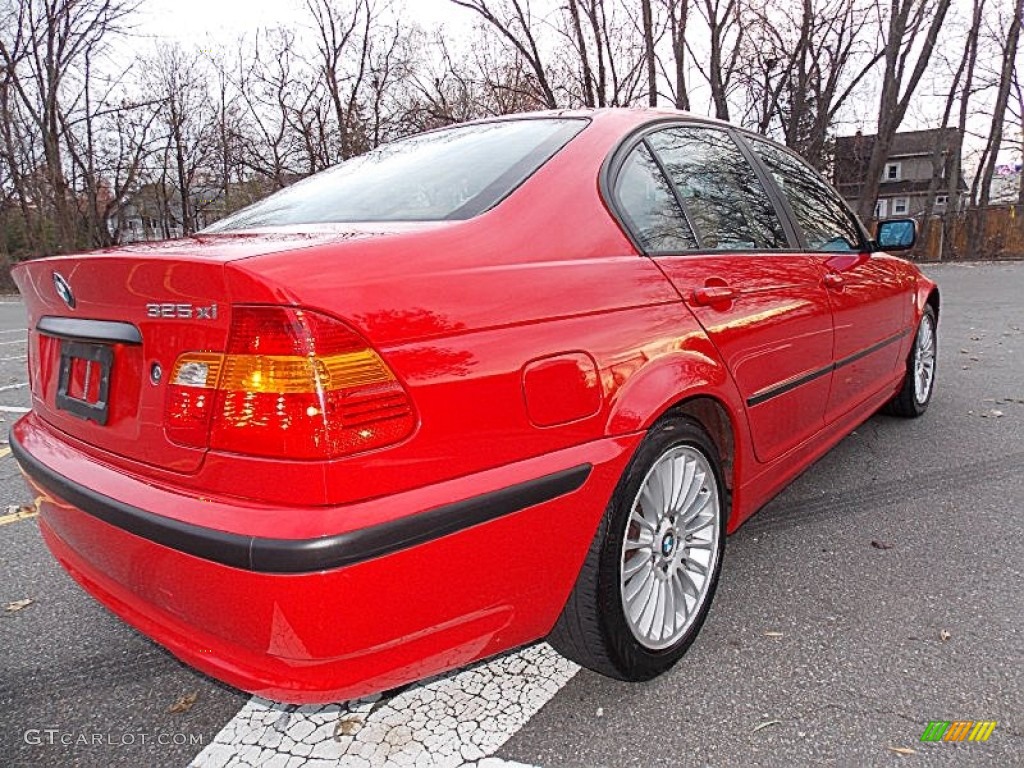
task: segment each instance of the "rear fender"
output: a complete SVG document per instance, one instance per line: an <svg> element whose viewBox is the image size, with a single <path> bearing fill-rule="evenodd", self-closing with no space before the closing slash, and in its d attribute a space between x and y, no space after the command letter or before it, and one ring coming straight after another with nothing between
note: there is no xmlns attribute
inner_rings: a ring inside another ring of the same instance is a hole
<svg viewBox="0 0 1024 768"><path fill-rule="evenodd" d="M741 400L732 379L714 353L710 341L699 347L671 352L649 361L630 377L615 393L611 401L605 432L610 436L646 430L671 407L687 399L698 396L709 396L721 401L734 421L742 411Z"/></svg>
<svg viewBox="0 0 1024 768"><path fill-rule="evenodd" d="M702 414L708 414L709 400L713 401L712 411L724 410L730 424L723 425L720 420L705 425L722 452L726 484L733 492L733 501L728 529L732 530L738 525L740 509L737 496L744 467L752 454L741 399L733 381L723 365L714 355L711 343L706 341L707 349L689 349L670 353L649 362L631 377L616 393L612 401L605 432L609 435L646 431L668 411L681 405L686 413L686 404L701 405L688 412L703 422ZM731 428L731 435L726 436L719 433Z"/></svg>

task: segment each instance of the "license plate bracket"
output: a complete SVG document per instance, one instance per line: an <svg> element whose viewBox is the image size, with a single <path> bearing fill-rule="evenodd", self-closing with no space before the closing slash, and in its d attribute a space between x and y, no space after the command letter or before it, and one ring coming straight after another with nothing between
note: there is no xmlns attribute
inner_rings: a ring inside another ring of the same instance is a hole
<svg viewBox="0 0 1024 768"><path fill-rule="evenodd" d="M56 396L56 407L80 418L94 422L101 426L106 425L109 415L109 400L110 382L113 359L113 349L107 345L69 340L65 339L61 341L58 386ZM85 368L82 398L72 394L73 371L77 360L79 365L84 364ZM98 377L93 373L94 367L98 367Z"/></svg>

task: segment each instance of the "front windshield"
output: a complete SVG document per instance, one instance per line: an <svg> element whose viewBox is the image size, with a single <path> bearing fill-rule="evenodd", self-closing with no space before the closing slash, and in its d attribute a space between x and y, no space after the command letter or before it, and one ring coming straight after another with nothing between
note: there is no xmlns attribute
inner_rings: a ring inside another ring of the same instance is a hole
<svg viewBox="0 0 1024 768"><path fill-rule="evenodd" d="M499 121L457 127L418 135L388 144L305 179L219 221L204 231L209 233L298 224L385 221L434 221L468 218L484 211L505 197L587 125L583 119L540 119Z"/></svg>

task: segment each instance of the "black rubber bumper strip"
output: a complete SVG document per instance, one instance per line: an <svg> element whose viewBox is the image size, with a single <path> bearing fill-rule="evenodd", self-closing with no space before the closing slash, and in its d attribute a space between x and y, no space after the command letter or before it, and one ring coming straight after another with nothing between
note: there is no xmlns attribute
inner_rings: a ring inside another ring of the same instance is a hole
<svg viewBox="0 0 1024 768"><path fill-rule="evenodd" d="M834 363L793 379L770 387L748 398L746 402L748 406L755 406L770 399L783 394L852 363L883 348L899 341L911 332L905 329L899 333L860 351L850 355Z"/></svg>
<svg viewBox="0 0 1024 768"><path fill-rule="evenodd" d="M136 535L181 552L228 566L264 573L307 573L343 567L390 554L505 516L575 491L583 485L591 473L592 465L584 464L505 488L355 531L313 539L271 539L224 532L159 516L100 494L71 481L43 464L25 450L11 433L10 444L13 455L29 477L49 492L91 516Z"/></svg>

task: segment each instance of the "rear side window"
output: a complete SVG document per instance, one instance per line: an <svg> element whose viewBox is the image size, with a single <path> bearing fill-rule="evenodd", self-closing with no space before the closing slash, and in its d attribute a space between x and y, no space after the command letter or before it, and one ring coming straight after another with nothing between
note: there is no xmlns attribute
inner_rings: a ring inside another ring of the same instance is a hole
<svg viewBox="0 0 1024 768"><path fill-rule="evenodd" d="M629 228L647 252L675 252L697 248L695 237L678 204L669 184L645 145L640 143L630 154L622 166L617 179L616 194L619 209Z"/></svg>
<svg viewBox="0 0 1024 768"><path fill-rule="evenodd" d="M665 167L697 232L702 248L725 250L761 250L786 249L788 244L781 222L767 194L753 169L727 132L715 128L682 127L662 130L649 136L648 140Z"/></svg>
<svg viewBox="0 0 1024 768"><path fill-rule="evenodd" d="M750 142L771 173L777 185L789 203L797 223L802 231L808 251L855 252L861 250L861 238L859 230L838 194L810 168L793 156L767 142L751 138Z"/></svg>
<svg viewBox="0 0 1024 768"><path fill-rule="evenodd" d="M251 228L316 223L388 221L435 221L468 218L483 212L504 198L587 125L584 119L527 119L468 125L415 136L388 144L303 180L220 221L204 231L212 233Z"/></svg>

